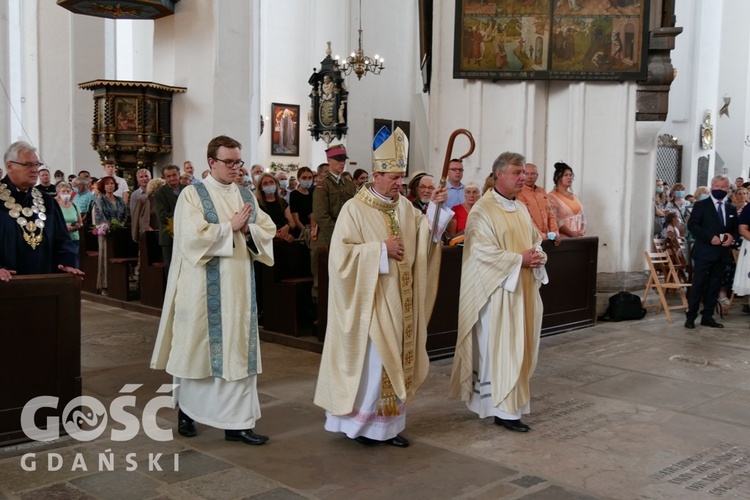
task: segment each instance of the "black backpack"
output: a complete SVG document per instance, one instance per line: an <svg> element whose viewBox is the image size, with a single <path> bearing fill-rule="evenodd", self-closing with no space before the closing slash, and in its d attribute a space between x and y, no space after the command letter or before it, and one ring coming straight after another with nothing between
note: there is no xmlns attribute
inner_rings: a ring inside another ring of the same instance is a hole
<svg viewBox="0 0 750 500"><path fill-rule="evenodd" d="M641 300L638 296L626 291L622 291L609 298L609 306L604 314L597 319L600 321L608 321L617 322L625 320L636 320L644 318L647 311L642 306Z"/></svg>

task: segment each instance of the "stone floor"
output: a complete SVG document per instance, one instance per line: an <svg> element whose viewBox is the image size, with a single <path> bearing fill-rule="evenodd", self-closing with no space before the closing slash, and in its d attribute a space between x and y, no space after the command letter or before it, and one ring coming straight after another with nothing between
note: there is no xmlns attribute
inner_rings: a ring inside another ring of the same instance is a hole
<svg viewBox="0 0 750 500"><path fill-rule="evenodd" d="M222 431L200 426L197 438L154 441L142 430L132 439L112 442L111 428L89 443L66 437L50 443L34 443L0 448L0 498L40 499L145 498L212 499L300 499L304 498L359 499L381 498L562 499L606 498L635 499L750 498L750 319L736 304L725 321L726 329L683 329L681 314L673 324L653 312L638 322L611 323L543 339L533 385L532 414L524 419L534 429L529 434L515 433L496 427L490 419L479 420L460 403L447 398L451 360L433 361L429 378L410 407L405 435L413 444L405 450L386 446L367 447L323 430L323 412L311 403L320 355L271 343L262 343L263 372L259 379L263 416L255 430L272 437L268 445L253 447L224 441ZM108 406L126 384L144 384L133 392L137 416L170 376L147 369L158 318L84 300L82 363L84 393ZM175 417L174 409L159 410L158 425L169 428ZM99 460L114 457L111 469Z"/></svg>

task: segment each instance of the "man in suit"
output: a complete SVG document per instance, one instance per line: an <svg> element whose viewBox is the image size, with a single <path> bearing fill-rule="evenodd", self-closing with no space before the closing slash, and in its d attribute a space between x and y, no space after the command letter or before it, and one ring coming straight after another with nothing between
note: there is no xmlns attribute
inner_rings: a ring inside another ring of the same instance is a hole
<svg viewBox="0 0 750 500"><path fill-rule="evenodd" d="M688 222L688 229L696 239L691 254L694 261L692 288L690 292L689 305L685 327L691 329L695 328L695 321L701 301L705 304L702 313L701 325L716 328L723 328L722 324L715 321L712 315L716 305L725 268L732 260L731 247L737 237L738 221L736 208L727 201L730 184L729 177L717 174L711 181L711 196L695 204Z"/></svg>
<svg viewBox="0 0 750 500"><path fill-rule="evenodd" d="M162 169L162 176L167 183L154 193L154 199L156 210L159 220L159 243L162 249L165 265L165 271L168 273L171 261L173 241L173 227L172 223L177 202L178 196L184 187L180 182L179 166L170 164Z"/></svg>

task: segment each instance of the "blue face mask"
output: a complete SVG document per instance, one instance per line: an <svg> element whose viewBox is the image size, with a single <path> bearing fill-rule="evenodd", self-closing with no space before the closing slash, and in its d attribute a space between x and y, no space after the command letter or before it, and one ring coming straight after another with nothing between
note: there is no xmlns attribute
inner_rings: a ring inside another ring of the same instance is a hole
<svg viewBox="0 0 750 500"><path fill-rule="evenodd" d="M275 184L271 185L263 186L262 189L264 193L269 195L274 194L276 193L276 189L277 189Z"/></svg>
<svg viewBox="0 0 750 500"><path fill-rule="evenodd" d="M664 191L662 187L657 187L655 190L656 193L659 194L663 193L663 191Z"/></svg>
<svg viewBox="0 0 750 500"><path fill-rule="evenodd" d="M80 194L79 188L77 187L73 187L73 190L76 194Z"/></svg>
<svg viewBox="0 0 750 500"><path fill-rule="evenodd" d="M701 193L699 200L704 200L710 197L709 196L707 193L703 193L702 195Z"/></svg>
<svg viewBox="0 0 750 500"><path fill-rule="evenodd" d="M248 183L249 183L251 179L250 178L249 176L245 175L243 178L243 182L247 184Z"/></svg>
<svg viewBox="0 0 750 500"><path fill-rule="evenodd" d="M674 192L675 197L681 199L685 197L685 191L679 190Z"/></svg>
<svg viewBox="0 0 750 500"><path fill-rule="evenodd" d="M304 189L309 189L312 185L313 181L311 180L300 180L300 186Z"/></svg>
<svg viewBox="0 0 750 500"><path fill-rule="evenodd" d="M279 180L279 182L280 188L285 189L288 187L288 180L284 180Z"/></svg>

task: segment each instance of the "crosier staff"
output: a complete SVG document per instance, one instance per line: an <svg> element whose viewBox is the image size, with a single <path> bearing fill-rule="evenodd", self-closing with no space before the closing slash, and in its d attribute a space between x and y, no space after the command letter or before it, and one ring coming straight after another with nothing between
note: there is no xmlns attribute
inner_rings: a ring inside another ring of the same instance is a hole
<svg viewBox="0 0 750 500"><path fill-rule="evenodd" d="M455 140L459 135L463 135L467 137L470 143L470 147L468 152L458 158L460 161L468 157L474 152L475 146L475 141L471 132L465 129L456 129L451 135L449 139L440 181L438 190L446 185L449 166L452 158L454 158L453 153L453 149ZM437 229L438 221L439 217L438 216L443 201L436 203L436 208L431 233L434 235ZM430 245L428 252L428 260L431 256L434 246Z"/></svg>

